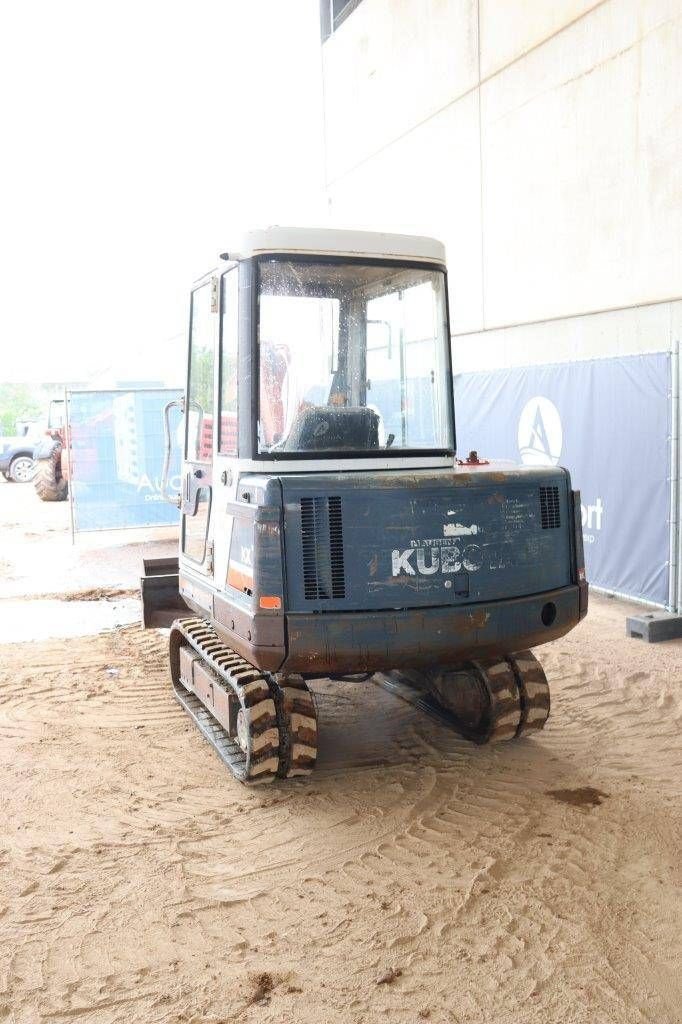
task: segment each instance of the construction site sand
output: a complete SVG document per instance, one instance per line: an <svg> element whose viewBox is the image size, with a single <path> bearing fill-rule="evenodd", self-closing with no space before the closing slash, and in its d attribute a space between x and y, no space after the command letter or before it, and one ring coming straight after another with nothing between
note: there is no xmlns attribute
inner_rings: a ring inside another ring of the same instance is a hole
<svg viewBox="0 0 682 1024"><path fill-rule="evenodd" d="M624 605L596 598L588 620L569 636L541 650L553 692L552 718L541 737L492 749L474 747L372 683L317 686L323 751L318 772L311 780L250 791L235 783L171 698L165 666L165 637L130 626L88 638L10 644L0 648L0 756L3 786L0 823L0 1021L14 1022L279 1022L442 1022L672 1024L682 1019L681 789L682 644L652 646L624 639Z"/></svg>

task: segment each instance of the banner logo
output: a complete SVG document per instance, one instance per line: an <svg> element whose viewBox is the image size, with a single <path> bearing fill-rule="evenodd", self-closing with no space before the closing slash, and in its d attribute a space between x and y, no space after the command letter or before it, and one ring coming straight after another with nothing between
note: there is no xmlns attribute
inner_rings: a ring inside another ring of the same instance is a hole
<svg viewBox="0 0 682 1024"><path fill-rule="evenodd" d="M537 396L528 401L521 412L518 429L518 447L523 464L535 466L550 466L558 464L563 444L563 433L560 415L555 405L548 398Z"/></svg>

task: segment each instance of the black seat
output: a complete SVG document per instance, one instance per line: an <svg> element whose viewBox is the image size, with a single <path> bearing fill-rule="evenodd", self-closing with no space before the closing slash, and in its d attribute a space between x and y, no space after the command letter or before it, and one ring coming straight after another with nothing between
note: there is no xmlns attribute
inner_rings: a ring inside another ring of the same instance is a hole
<svg viewBox="0 0 682 1024"><path fill-rule="evenodd" d="M310 406L300 409L294 421L290 433L283 446L286 451L361 451L379 448L379 417L373 409L363 407Z"/></svg>

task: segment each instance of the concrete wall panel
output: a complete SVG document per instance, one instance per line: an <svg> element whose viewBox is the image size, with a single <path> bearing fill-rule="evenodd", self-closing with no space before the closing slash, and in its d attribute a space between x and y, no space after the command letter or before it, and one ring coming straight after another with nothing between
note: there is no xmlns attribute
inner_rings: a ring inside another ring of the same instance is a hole
<svg viewBox="0 0 682 1024"><path fill-rule="evenodd" d="M679 345L682 354L682 300L671 303L671 339Z"/></svg>
<svg viewBox="0 0 682 1024"><path fill-rule="evenodd" d="M478 66L477 0L364 0L323 46L327 169L327 180L331 182L477 84Z"/></svg>
<svg viewBox="0 0 682 1024"><path fill-rule="evenodd" d="M453 337L453 367L459 372L538 364L670 350L676 339L682 341L682 301L612 311L551 321L497 329Z"/></svg>
<svg viewBox="0 0 682 1024"><path fill-rule="evenodd" d="M682 8L678 0L625 0L604 4L482 86L483 207L485 323L488 327L678 297L682 281L682 79L676 57L682 50Z"/></svg>
<svg viewBox="0 0 682 1024"><path fill-rule="evenodd" d="M329 187L330 215L334 225L431 235L441 239L447 245L452 328L456 331L470 331L482 327L480 191L478 140L478 102L476 94L472 92Z"/></svg>
<svg viewBox="0 0 682 1024"><path fill-rule="evenodd" d="M540 44L606 0L530 0L480 0L480 23L481 77L485 79Z"/></svg>

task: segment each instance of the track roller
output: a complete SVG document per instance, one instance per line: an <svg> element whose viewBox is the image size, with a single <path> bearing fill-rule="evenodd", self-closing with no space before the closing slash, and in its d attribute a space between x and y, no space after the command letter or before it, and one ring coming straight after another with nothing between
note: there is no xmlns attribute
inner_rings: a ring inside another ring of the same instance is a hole
<svg viewBox="0 0 682 1024"><path fill-rule="evenodd" d="M171 630L169 646L171 674L175 696L236 778L243 783L266 783L274 780L309 774L314 767L317 753L317 719L314 699L301 676L283 677L260 671L226 645L207 622L198 618L175 620Z"/></svg>

